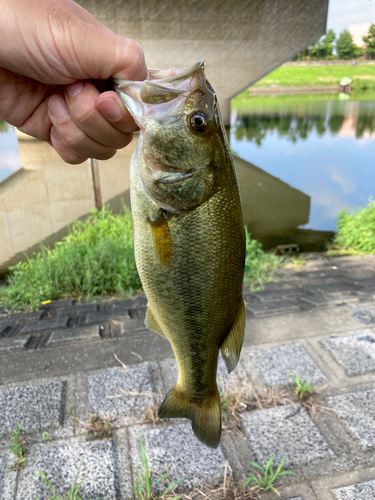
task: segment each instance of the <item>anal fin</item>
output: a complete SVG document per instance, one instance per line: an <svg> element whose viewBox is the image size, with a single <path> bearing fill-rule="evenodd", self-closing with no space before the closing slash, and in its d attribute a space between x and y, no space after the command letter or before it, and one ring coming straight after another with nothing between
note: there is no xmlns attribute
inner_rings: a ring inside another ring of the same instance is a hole
<svg viewBox="0 0 375 500"><path fill-rule="evenodd" d="M161 327L155 317L149 305L146 312L145 325L146 327L151 330L166 338L166 336L163 331Z"/></svg>
<svg viewBox="0 0 375 500"><path fill-rule="evenodd" d="M155 249L160 261L163 270L166 271L169 269L172 259L172 239L168 221L166 217L166 213L162 211L157 219L153 220L149 219L150 226L152 231L152 235Z"/></svg>
<svg viewBox="0 0 375 500"><path fill-rule="evenodd" d="M244 304L242 300L238 313L230 331L227 336L224 340L221 346L221 353L228 371L229 373L234 370L239 360L240 355L244 337L245 321L245 313Z"/></svg>

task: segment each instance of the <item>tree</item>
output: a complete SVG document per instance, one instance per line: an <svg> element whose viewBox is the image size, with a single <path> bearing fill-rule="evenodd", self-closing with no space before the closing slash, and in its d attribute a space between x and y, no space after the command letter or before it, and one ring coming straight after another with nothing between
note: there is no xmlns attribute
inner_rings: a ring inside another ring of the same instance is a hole
<svg viewBox="0 0 375 500"><path fill-rule="evenodd" d="M349 59L353 57L359 57L362 53L362 49L357 45L353 42L353 38L348 30L345 30L340 33L336 43L336 47L337 55L342 59Z"/></svg>
<svg viewBox="0 0 375 500"><path fill-rule="evenodd" d="M313 44L310 50L311 56L315 58L326 58L327 56L331 56L334 48L334 42L336 38L336 35L333 29L327 31L326 35L317 42Z"/></svg>
<svg viewBox="0 0 375 500"><path fill-rule="evenodd" d="M362 37L362 40L365 42L366 46L365 50L366 56L370 59L375 59L375 23L372 23L369 28L369 31L367 36Z"/></svg>

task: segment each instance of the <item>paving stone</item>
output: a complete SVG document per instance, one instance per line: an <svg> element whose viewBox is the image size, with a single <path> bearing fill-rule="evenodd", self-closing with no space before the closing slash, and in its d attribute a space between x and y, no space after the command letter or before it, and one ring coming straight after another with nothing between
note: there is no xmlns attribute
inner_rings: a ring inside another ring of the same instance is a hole
<svg viewBox="0 0 375 500"><path fill-rule="evenodd" d="M142 330L147 330L147 329L144 323L144 319L136 319L131 321L127 320L128 319L122 320L120 318L119 324L120 322L120 335L125 335L134 332Z"/></svg>
<svg viewBox="0 0 375 500"><path fill-rule="evenodd" d="M66 398L66 381L56 381L31 385L10 387L0 389L0 441L7 442L9 437L9 431L16 428L18 423L22 422L25 433L30 434L45 431L51 432L55 429L61 429L64 422L64 413Z"/></svg>
<svg viewBox="0 0 375 500"><path fill-rule="evenodd" d="M26 467L21 471L19 483L17 490L16 500L29 500L35 496L44 500L51 493L42 477L38 476L38 471L43 472L56 490L58 495L63 496L73 485L80 463L82 466L78 478L78 484L83 480L79 493L80 497L89 500L97 499L104 500L117 500L119 496L119 486L116 451L114 441L110 439L87 442L72 439L43 445L39 444L32 446L28 455L28 461ZM120 498L129 498L124 495Z"/></svg>
<svg viewBox="0 0 375 500"><path fill-rule="evenodd" d="M285 289L269 290L254 292L249 292L247 296L255 298L261 301L277 300L283 298L297 298L303 293L307 294L300 288L295 288L291 289Z"/></svg>
<svg viewBox="0 0 375 500"><path fill-rule="evenodd" d="M292 497L284 498L281 500L304 500L304 497L302 496L296 496Z"/></svg>
<svg viewBox="0 0 375 500"><path fill-rule="evenodd" d="M142 471L140 458L139 436L141 431L150 468L162 474L167 466L169 482L173 482L183 478L178 487L179 492L189 490L201 484L216 484L222 481L223 469L226 459L221 446L213 450L200 443L193 434L190 423L156 427L146 426L134 426L129 429L133 463L133 475L138 467Z"/></svg>
<svg viewBox="0 0 375 500"><path fill-rule="evenodd" d="M131 320L131 318L128 311L127 311L122 314L114 315L110 313L103 311L99 311L97 312L89 312L87 315L85 322L86 325L94 323L98 323L110 321L117 321L117 322L125 320Z"/></svg>
<svg viewBox="0 0 375 500"><path fill-rule="evenodd" d="M344 282L328 283L324 283L317 285L313 287L311 286L304 286L303 289L315 295L318 294L338 294L343 295L350 294L356 291L355 287L350 285L349 283L342 281Z"/></svg>
<svg viewBox="0 0 375 500"><path fill-rule="evenodd" d="M260 381L266 385L295 386L294 377L290 373L297 373L301 380L309 381L314 384L326 382L327 378L325 376L301 344L292 344L260 349L253 349L245 348L240 359L248 375L253 378L254 373Z"/></svg>
<svg viewBox="0 0 375 500"><path fill-rule="evenodd" d="M100 331L100 325L94 325L88 327L72 328L61 330L53 331L46 345L53 345L60 344L67 341L73 341L96 340L101 340ZM1 343L0 346L1 349Z"/></svg>
<svg viewBox="0 0 375 500"><path fill-rule="evenodd" d="M66 307L62 307L58 312L58 316L67 316L75 314L81 314L98 311L98 305L96 304L87 304L83 305L74 305Z"/></svg>
<svg viewBox="0 0 375 500"><path fill-rule="evenodd" d="M4 351L16 349L20 349L25 348L30 338L30 336L26 336L21 337L17 337L0 339L0 351Z"/></svg>
<svg viewBox="0 0 375 500"><path fill-rule="evenodd" d="M301 465L314 464L336 458L335 455L324 437L304 409L298 403L264 410L259 410L241 415L243 429L247 439L254 453L256 460L261 466L265 466L269 458L274 455L276 456L275 463L279 462L285 457L285 468Z"/></svg>
<svg viewBox="0 0 375 500"><path fill-rule="evenodd" d="M375 337L371 329L363 329L360 334L341 337L332 336L328 339L321 341L321 344L330 354L344 369L345 373L349 376L363 375L363 374L375 372Z"/></svg>
<svg viewBox="0 0 375 500"><path fill-rule="evenodd" d="M366 391L356 392L327 398L327 402L328 406L335 410L335 416L341 420L353 438L359 441L359 446L365 451L375 449L375 390L368 390Z"/></svg>
<svg viewBox="0 0 375 500"><path fill-rule="evenodd" d="M359 483L338 488L331 489L332 494L336 500L373 500L375 497L375 480L372 480Z"/></svg>
<svg viewBox="0 0 375 500"><path fill-rule="evenodd" d="M13 465L14 461L10 453L3 453L2 455L0 451L0 500L14 500L14 497L16 489L17 471L6 470L8 465Z"/></svg>
<svg viewBox="0 0 375 500"><path fill-rule="evenodd" d="M353 302L357 302L360 298L356 296L335 294L333 295L329 295L315 296L307 297L305 296L300 299L304 302L317 306L330 306L345 303Z"/></svg>
<svg viewBox="0 0 375 500"><path fill-rule="evenodd" d="M282 299L280 300L271 300L267 301L253 302L246 304L246 308L255 315L258 316L268 314L284 312L296 311L299 309L298 306L287 300Z"/></svg>
<svg viewBox="0 0 375 500"><path fill-rule="evenodd" d="M22 328L21 333L26 333L54 329L66 327L69 317L58 317L54 318L38 321L29 322Z"/></svg>
<svg viewBox="0 0 375 500"><path fill-rule="evenodd" d="M154 401L155 393L155 385L153 379L153 371L156 367L156 363L146 362L131 366L126 370L120 367L108 368L88 377L89 399L89 411L93 414L101 416L108 416L118 417L120 422L124 424L131 423L140 419L144 410Z"/></svg>

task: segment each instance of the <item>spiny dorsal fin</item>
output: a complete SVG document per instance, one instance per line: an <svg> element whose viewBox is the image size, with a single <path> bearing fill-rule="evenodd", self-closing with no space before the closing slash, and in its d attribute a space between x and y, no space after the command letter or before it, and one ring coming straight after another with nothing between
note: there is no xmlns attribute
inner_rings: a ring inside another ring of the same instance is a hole
<svg viewBox="0 0 375 500"><path fill-rule="evenodd" d="M234 370L239 360L240 355L244 337L245 321L245 313L244 304L241 300L241 304L236 318L229 333L223 342L221 346L221 353L229 373Z"/></svg>
<svg viewBox="0 0 375 500"><path fill-rule="evenodd" d="M153 221L149 219L149 222L151 227L154 245L161 264L163 270L166 271L169 269L172 259L172 239L168 221L164 212L162 212L157 219Z"/></svg>

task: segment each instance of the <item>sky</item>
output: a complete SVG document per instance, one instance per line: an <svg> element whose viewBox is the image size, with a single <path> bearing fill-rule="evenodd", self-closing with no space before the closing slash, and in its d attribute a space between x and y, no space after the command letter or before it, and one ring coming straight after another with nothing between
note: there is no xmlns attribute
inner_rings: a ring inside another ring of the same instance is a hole
<svg viewBox="0 0 375 500"><path fill-rule="evenodd" d="M337 34L348 28L348 24L356 24L370 22L375 22L375 0L329 0L328 16L327 25L327 29L333 29Z"/></svg>

